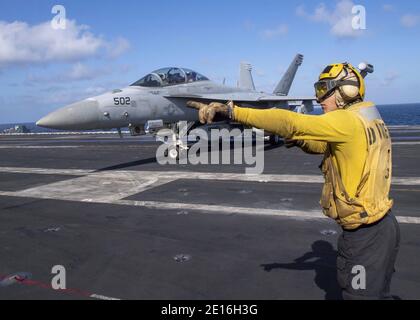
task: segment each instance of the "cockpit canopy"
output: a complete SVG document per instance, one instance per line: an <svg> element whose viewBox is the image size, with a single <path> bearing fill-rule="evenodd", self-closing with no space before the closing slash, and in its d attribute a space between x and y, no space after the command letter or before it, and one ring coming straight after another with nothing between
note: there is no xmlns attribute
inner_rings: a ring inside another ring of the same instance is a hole
<svg viewBox="0 0 420 320"><path fill-rule="evenodd" d="M131 86L154 87L162 87L175 85L179 84L188 83L199 81L208 81L208 78L192 70L183 68L170 67L172 68L163 68L152 72L141 79L132 84Z"/></svg>

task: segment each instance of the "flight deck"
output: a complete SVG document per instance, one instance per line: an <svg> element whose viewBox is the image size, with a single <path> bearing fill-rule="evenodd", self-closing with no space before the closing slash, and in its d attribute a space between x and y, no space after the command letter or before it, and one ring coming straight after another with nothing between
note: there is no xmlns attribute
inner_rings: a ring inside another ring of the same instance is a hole
<svg viewBox="0 0 420 320"><path fill-rule="evenodd" d="M318 203L323 179L318 168L322 155L309 155L296 148L287 149L283 146L265 145L264 173L260 175L245 175L245 165L160 165L155 158L158 143L151 137L120 137L112 133L81 135L0 135L0 299L340 299L340 294L335 275L336 242L341 230L335 222L323 216ZM420 299L420 169L420 126L390 126L393 144L393 181L391 195L395 202L393 212L401 224L401 247L392 284L392 294L401 299ZM66 290L51 289L52 268L57 265L65 267Z"/></svg>

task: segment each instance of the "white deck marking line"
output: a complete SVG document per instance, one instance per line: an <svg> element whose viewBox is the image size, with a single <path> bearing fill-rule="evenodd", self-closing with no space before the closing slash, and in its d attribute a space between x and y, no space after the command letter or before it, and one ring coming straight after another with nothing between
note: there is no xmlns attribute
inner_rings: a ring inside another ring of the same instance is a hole
<svg viewBox="0 0 420 320"><path fill-rule="evenodd" d="M420 143L420 141L407 142L405 141L403 142L392 142L393 145L419 145Z"/></svg>
<svg viewBox="0 0 420 320"><path fill-rule="evenodd" d="M420 131L420 126L418 125L387 125L388 129L416 129L414 130L419 129Z"/></svg>
<svg viewBox="0 0 420 320"><path fill-rule="evenodd" d="M420 185L420 178L416 177L393 177L392 180L392 185L412 185L412 186L416 185Z"/></svg>
<svg viewBox="0 0 420 320"><path fill-rule="evenodd" d="M46 146L26 145L14 146L4 145L0 146L0 149L69 149L84 148L88 148L92 150L97 149L102 149L100 150L109 149L114 149L114 146L103 146L91 145L85 144L87 145L76 145L60 146L54 145ZM129 146L124 146L124 149L139 149L140 147L139 146L127 145ZM145 146L141 146L142 149L146 149L157 148L154 146L143 145Z"/></svg>
<svg viewBox="0 0 420 320"><path fill-rule="evenodd" d="M187 203L180 203L153 201L120 200L107 200L102 198L97 200L87 201L75 200L80 202L84 202L132 206L143 207L152 209L171 210L187 210L191 212L201 212L214 214L231 215L269 216L273 217L283 217L301 220L328 219L319 209L305 210L272 209L262 208L242 207L230 206L214 205ZM408 224L420 224L420 217L400 216L396 216L397 220L401 223ZM0 191L0 196L7 196L28 197L20 192L4 192ZM56 197L49 197L45 195L40 195L34 198L65 200L71 200L69 199L60 199Z"/></svg>
<svg viewBox="0 0 420 320"><path fill-rule="evenodd" d="M414 224L420 224L420 219L419 217L403 216L396 216L396 218L399 223Z"/></svg>
<svg viewBox="0 0 420 320"><path fill-rule="evenodd" d="M105 178L112 179L119 175L136 180L148 178L149 179L170 179L174 180L181 179L218 180L257 182L280 182L303 183L323 183L325 179L320 175L295 175L273 174L263 174L225 173L196 172L186 171L133 171L115 170L96 172L92 170L74 169L52 169L34 168L12 167L0 167L0 172L21 173L46 174L79 175L95 175ZM392 185L420 185L420 177L392 177Z"/></svg>
<svg viewBox="0 0 420 320"><path fill-rule="evenodd" d="M234 214L260 216L278 216L305 219L324 219L328 217L322 215L319 209L313 210L299 210L277 209L242 207L233 206L213 205L190 203L179 203L155 201L118 200L111 202L113 204L144 207L154 209L177 210L185 210L200 211L202 212L229 215Z"/></svg>
<svg viewBox="0 0 420 320"><path fill-rule="evenodd" d="M16 173L37 174L41 174L62 175L86 175L93 172L91 171L93 170L77 169L51 169L37 168L15 167L0 167L0 172L11 173Z"/></svg>
<svg viewBox="0 0 420 320"><path fill-rule="evenodd" d="M393 133L405 133L416 132L416 133L420 132L420 128L418 127L407 127L393 128L389 128L388 126L389 131L391 131Z"/></svg>
<svg viewBox="0 0 420 320"><path fill-rule="evenodd" d="M42 146L32 145L4 145L0 146L0 149L64 149L85 148L89 148L93 149L98 147L96 146L90 145L86 144L88 145L67 145L69 146L57 145L46 146L40 145ZM392 142L392 145L419 145L420 141L395 141L397 142ZM156 146L142 146L142 148L156 148ZM137 146L130 146L129 149L137 148ZM105 146L108 147L110 146Z"/></svg>
<svg viewBox="0 0 420 320"><path fill-rule="evenodd" d="M118 132L110 131L91 131L87 132L79 131L62 131L58 132L44 132L22 133L0 133L0 136L40 136L69 135L73 136L76 135L115 135L119 134ZM123 129L122 133L130 133L130 131L124 130Z"/></svg>
<svg viewBox="0 0 420 320"><path fill-rule="evenodd" d="M122 299L110 297L98 294L92 294L88 297L101 300L120 300Z"/></svg>
<svg viewBox="0 0 420 320"><path fill-rule="evenodd" d="M0 149L59 149L74 148L78 148L83 146L74 145L64 146L39 146L21 145L2 145L1 147L0 145Z"/></svg>
<svg viewBox="0 0 420 320"><path fill-rule="evenodd" d="M238 214L243 215L266 216L277 216L295 218L306 220L309 219L328 219L319 209L305 210L268 209L264 208L235 207L229 206L210 205L200 204L178 203L168 203L156 201L147 201L120 200L112 202L115 204L137 206L159 209L193 210L221 214ZM397 220L401 223L420 224L420 217L401 216L397 216Z"/></svg>

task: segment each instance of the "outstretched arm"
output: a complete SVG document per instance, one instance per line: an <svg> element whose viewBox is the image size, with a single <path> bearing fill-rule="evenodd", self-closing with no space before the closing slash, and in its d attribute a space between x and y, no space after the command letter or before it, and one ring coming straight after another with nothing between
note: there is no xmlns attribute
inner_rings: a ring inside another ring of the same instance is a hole
<svg viewBox="0 0 420 320"><path fill-rule="evenodd" d="M326 142L346 142L353 139L357 119L350 116L348 112L344 110L338 110L321 115L307 115L281 109L262 109L244 108L235 106L232 101L226 104L215 102L209 104L193 101L188 101L187 106L195 108L199 110L199 118L201 123L211 123L215 120L217 116L227 119L234 120L243 124L265 130L283 137L287 139L314 141L306 144L304 150L317 153L324 153L326 146Z"/></svg>
<svg viewBox="0 0 420 320"><path fill-rule="evenodd" d="M355 126L353 118L349 118L348 113L343 110L338 110L322 115L311 115L299 114L291 111L280 109L268 109L263 110L248 108L235 107L233 110L233 120L251 126L263 129L286 138L301 140L312 140L304 147L309 151L322 152L326 146L325 142L345 142L352 139Z"/></svg>

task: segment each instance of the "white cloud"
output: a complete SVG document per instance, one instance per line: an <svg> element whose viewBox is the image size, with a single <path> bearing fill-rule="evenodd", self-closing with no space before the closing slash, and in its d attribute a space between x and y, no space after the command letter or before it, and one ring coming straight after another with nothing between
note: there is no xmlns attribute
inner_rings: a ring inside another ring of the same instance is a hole
<svg viewBox="0 0 420 320"><path fill-rule="evenodd" d="M88 67L81 63L76 63L65 77L66 77L70 80L90 80L94 78L99 74L102 74L102 72L98 72L98 70L94 70Z"/></svg>
<svg viewBox="0 0 420 320"><path fill-rule="evenodd" d="M108 90L100 84L89 87L71 86L52 86L40 90L45 94L28 93L24 95L14 96L8 96L6 102L10 105L32 106L30 107L37 106L36 108L49 109L39 113L36 117L39 118L43 113L45 114L59 107L66 105L94 96L101 94Z"/></svg>
<svg viewBox="0 0 420 320"><path fill-rule="evenodd" d="M107 55L113 57L123 53L129 46L128 41L122 38L117 39L115 43L104 40L102 36L95 35L89 31L89 27L85 25L79 25L73 20L67 20L66 25L66 29L52 29L50 22L46 22L36 25L30 25L25 22L21 22L17 21L9 23L4 21L0 21L0 66L7 66L43 63L60 62L72 62L97 56L103 56Z"/></svg>
<svg viewBox="0 0 420 320"><path fill-rule="evenodd" d="M262 32L262 36L267 39L276 38L274 37L282 36L288 33L288 26L284 24L280 25L275 28L269 29L267 29Z"/></svg>
<svg viewBox="0 0 420 320"><path fill-rule="evenodd" d="M401 17L401 23L404 27L411 28L417 26L420 22L420 15L406 14Z"/></svg>
<svg viewBox="0 0 420 320"><path fill-rule="evenodd" d="M27 77L26 84L41 83L55 83L77 81L91 80L97 78L113 73L113 68L110 67L94 68L89 67L79 62L72 65L70 69L61 73L57 74L49 75L37 75L31 74Z"/></svg>
<svg viewBox="0 0 420 320"><path fill-rule="evenodd" d="M330 19L330 14L327 9L324 3L320 3L315 9L314 13L311 14L306 12L305 6L303 5L299 6L296 10L296 14L301 17L304 17L310 20L317 22L323 22L328 21L329 17Z"/></svg>
<svg viewBox="0 0 420 320"><path fill-rule="evenodd" d="M363 34L363 30L354 29L352 26L352 22L354 17L352 10L355 5L351 0L341 0L336 3L335 9L329 9L324 3L320 3L315 9L313 13L308 13L303 5L296 7L296 13L297 15L311 21L319 23L324 23L330 25L330 33L334 36L341 38L346 38L357 37Z"/></svg>
<svg viewBox="0 0 420 320"><path fill-rule="evenodd" d="M113 43L108 43L107 47L108 49L109 55L111 58L115 58L119 56L125 52L131 47L129 41L123 38L119 38Z"/></svg>
<svg viewBox="0 0 420 320"><path fill-rule="evenodd" d="M383 86L388 86L392 84L392 83L400 77L400 74L398 72L394 71L388 71L383 78L381 82Z"/></svg>

